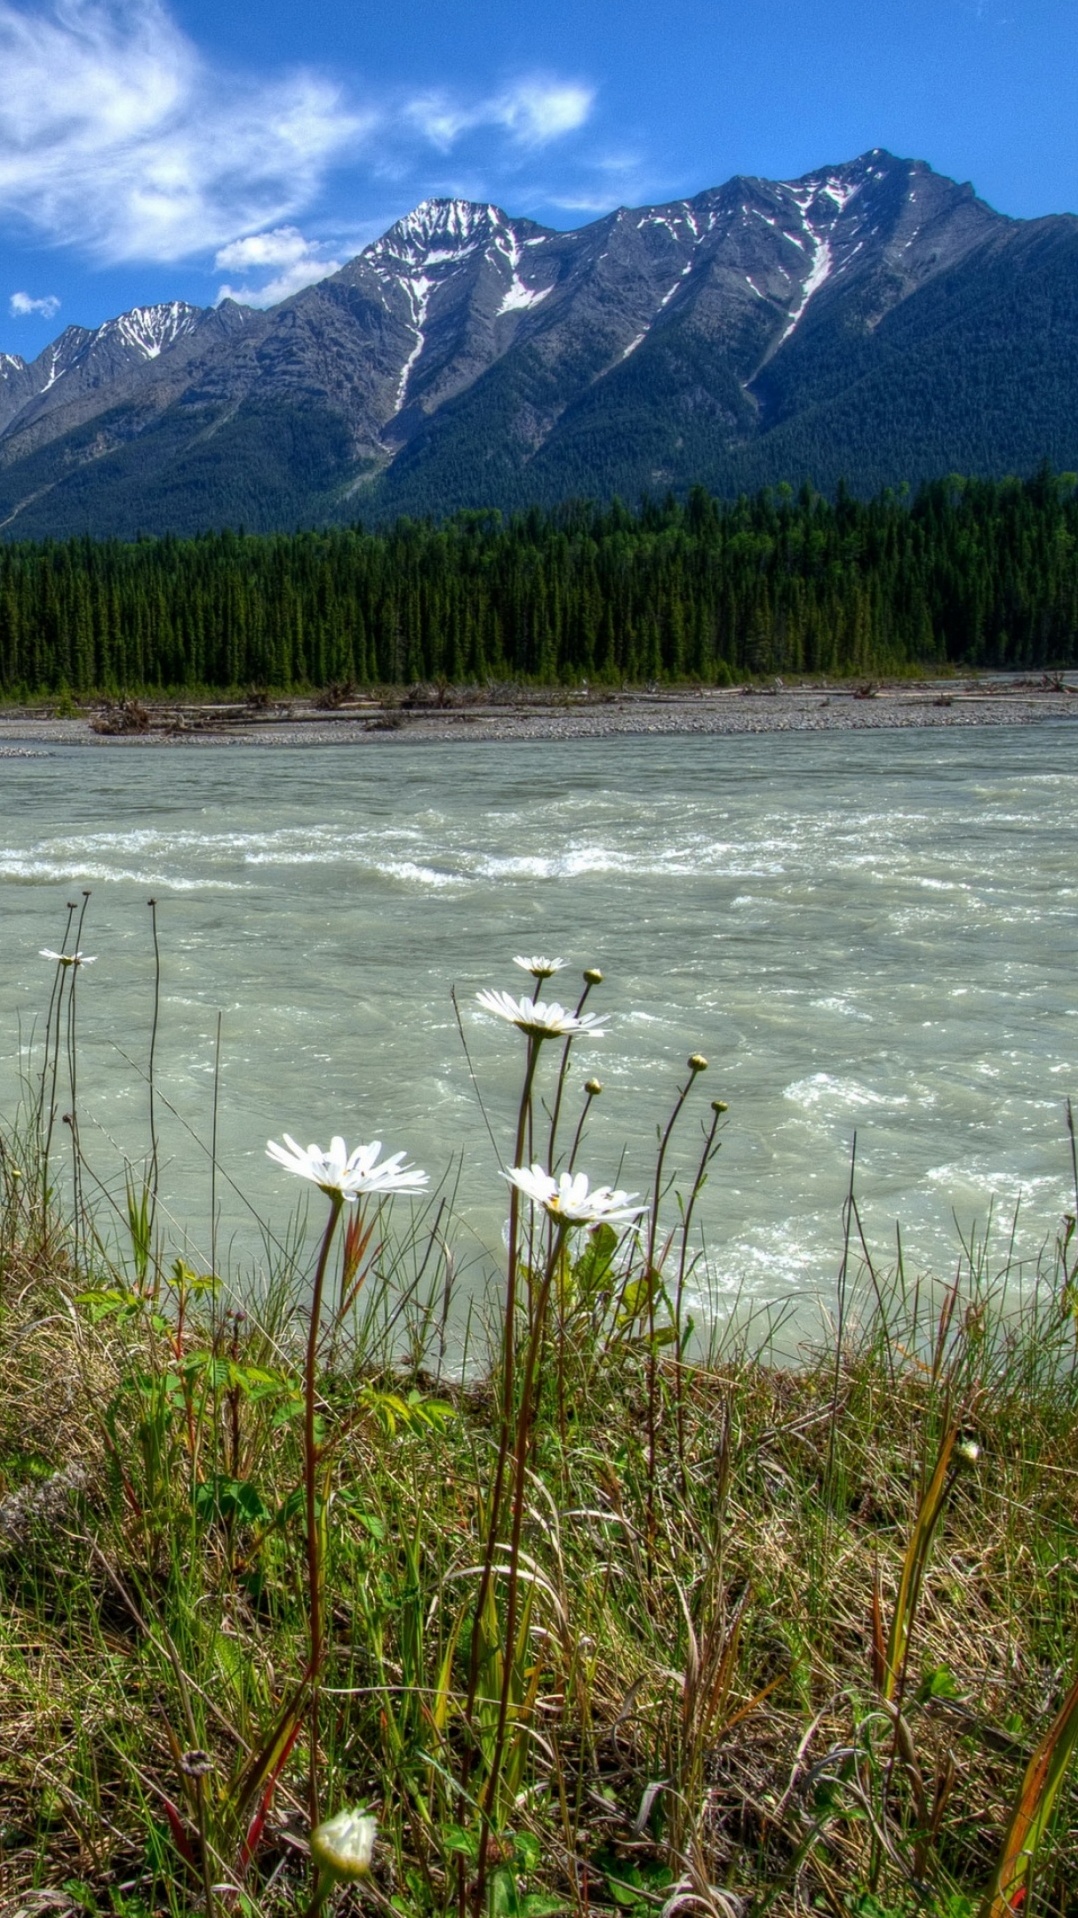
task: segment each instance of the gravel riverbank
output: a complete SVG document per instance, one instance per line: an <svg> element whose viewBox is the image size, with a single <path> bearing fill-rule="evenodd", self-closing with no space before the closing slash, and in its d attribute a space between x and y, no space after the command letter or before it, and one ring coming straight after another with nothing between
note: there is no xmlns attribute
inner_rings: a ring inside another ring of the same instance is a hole
<svg viewBox="0 0 1078 1918"><path fill-rule="evenodd" d="M739 734L1030 725L1078 717L1078 676L1043 678L994 675L966 681L902 682L866 687L750 688L586 694L529 694L505 703L392 704L358 701L328 710L302 699L262 706L128 702L126 707L95 708L72 718L27 708L0 712L0 757L24 756L58 745L108 745L215 746L239 743L268 747L351 744L375 747L394 743L580 739L626 735Z"/></svg>

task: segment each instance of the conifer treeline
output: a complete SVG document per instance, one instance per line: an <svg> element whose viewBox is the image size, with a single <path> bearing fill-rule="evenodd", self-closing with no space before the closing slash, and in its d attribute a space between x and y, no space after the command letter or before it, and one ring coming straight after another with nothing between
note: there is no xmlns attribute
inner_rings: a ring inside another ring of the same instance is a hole
<svg viewBox="0 0 1078 1918"><path fill-rule="evenodd" d="M0 692L11 698L39 693L311 686L500 678L727 682L745 673L881 674L919 663L1022 668L1070 664L1078 658L1078 481L1043 471L1028 482L943 480L924 487L910 503L888 493L868 502L780 490L723 504L697 488L686 501L645 502L638 511L579 502L503 520L496 513L466 512L444 524L401 520L387 532L351 527L261 537L223 530L189 539L15 544L0 547Z"/></svg>

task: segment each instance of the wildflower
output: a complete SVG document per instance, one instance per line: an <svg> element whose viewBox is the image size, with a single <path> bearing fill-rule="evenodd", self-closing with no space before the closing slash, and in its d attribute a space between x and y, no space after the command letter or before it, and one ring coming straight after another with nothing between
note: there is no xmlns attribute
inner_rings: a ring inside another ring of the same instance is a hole
<svg viewBox="0 0 1078 1918"><path fill-rule="evenodd" d="M566 961L561 958L548 958L544 956L527 956L519 955L514 958L514 963L523 970L530 973L539 981L545 980L565 967Z"/></svg>
<svg viewBox="0 0 1078 1918"><path fill-rule="evenodd" d="M976 1467L979 1461L981 1449L978 1443L971 1439L959 1440L955 1447L955 1458L960 1465L971 1468Z"/></svg>
<svg viewBox="0 0 1078 1918"><path fill-rule="evenodd" d="M589 1192L589 1182L586 1174L563 1172L557 1180L536 1163L530 1168L513 1168L502 1175L536 1205L544 1209L554 1220L567 1225L593 1225L601 1223L632 1223L648 1208L634 1202L636 1195L601 1186Z"/></svg>
<svg viewBox="0 0 1078 1918"><path fill-rule="evenodd" d="M337 1882L354 1881L369 1875L377 1826L376 1819L358 1809L345 1809L319 1824L311 1833L310 1846L312 1857L322 1872Z"/></svg>
<svg viewBox="0 0 1078 1918"><path fill-rule="evenodd" d="M590 986L597 986L603 982L603 975L600 969L592 967L585 970L583 976L586 983Z"/></svg>
<svg viewBox="0 0 1078 1918"><path fill-rule="evenodd" d="M517 1001L508 992L488 989L476 995L479 1004L487 1011L515 1025L525 1032L538 1038L576 1035L582 1033L597 1034L602 1032L606 1024L605 1016L575 1013L554 1002L548 1004L541 1000L524 997Z"/></svg>
<svg viewBox="0 0 1078 1918"><path fill-rule="evenodd" d="M58 953L51 949L40 949L40 955L65 967L78 966L96 963L96 956L85 955L81 950L73 953L67 954Z"/></svg>
<svg viewBox="0 0 1078 1918"><path fill-rule="evenodd" d="M348 1201L365 1194L385 1194L418 1191L429 1182L427 1173L403 1164L404 1152L397 1152L377 1165L382 1141L359 1146L349 1154L340 1135L333 1136L328 1153L313 1144L305 1150L286 1132L283 1146L271 1141L267 1143L267 1155L283 1168L313 1182L329 1196Z"/></svg>

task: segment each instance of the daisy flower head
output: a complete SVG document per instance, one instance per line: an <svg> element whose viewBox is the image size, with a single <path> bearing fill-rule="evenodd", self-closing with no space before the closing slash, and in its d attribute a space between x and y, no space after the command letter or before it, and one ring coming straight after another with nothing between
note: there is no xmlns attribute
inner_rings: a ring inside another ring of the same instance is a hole
<svg viewBox="0 0 1078 1918"><path fill-rule="evenodd" d="M310 1835L311 1854L320 1869L337 1882L354 1881L369 1875L377 1826L376 1818L357 1809L346 1809L319 1824Z"/></svg>
<svg viewBox="0 0 1078 1918"><path fill-rule="evenodd" d="M397 1152L378 1164L381 1140L358 1146L349 1154L342 1136L333 1136L328 1152L313 1144L305 1149L286 1133L283 1146L273 1141L267 1142L267 1155L282 1168L311 1181L329 1196L350 1202L365 1194L391 1195L400 1192L411 1193L419 1191L428 1183L428 1173L404 1164L405 1152Z"/></svg>
<svg viewBox="0 0 1078 1918"><path fill-rule="evenodd" d="M556 1180L538 1163L529 1168L514 1168L504 1173L505 1178L557 1222L571 1226L610 1224L631 1224L647 1210L646 1204L635 1203L636 1195L604 1186L590 1190L587 1174L563 1172Z"/></svg>
<svg viewBox="0 0 1078 1918"><path fill-rule="evenodd" d="M485 1010L513 1024L530 1035L539 1038L602 1033L608 1021L605 1015L577 1014L555 1002L548 1004L540 999L524 997L516 1001L510 993L495 989L487 989L476 994L479 1005Z"/></svg>
<svg viewBox="0 0 1078 1918"><path fill-rule="evenodd" d="M67 954L59 953L51 949L40 949L39 955L64 967L88 965L96 962L96 956L87 955L80 950L76 952Z"/></svg>
<svg viewBox="0 0 1078 1918"><path fill-rule="evenodd" d="M516 955L513 963L540 982L551 977L564 968L567 962L561 958L550 958L539 955L528 956Z"/></svg>

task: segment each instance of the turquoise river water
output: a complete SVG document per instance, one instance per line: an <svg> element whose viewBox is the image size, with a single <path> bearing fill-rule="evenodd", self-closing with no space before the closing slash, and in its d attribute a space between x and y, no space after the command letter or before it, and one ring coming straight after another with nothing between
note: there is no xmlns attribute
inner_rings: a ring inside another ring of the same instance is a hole
<svg viewBox="0 0 1078 1918"><path fill-rule="evenodd" d="M449 998L453 985L492 1126L507 1153L521 1039L476 1009L475 990L489 984L525 990L513 954L550 951L571 960L559 997L574 997L584 965L606 974L593 1005L612 1014L607 1036L577 1047L574 1083L595 1072L605 1085L580 1162L596 1180L646 1187L656 1131L692 1049L711 1059L674 1160L691 1161L710 1097L729 1101L723 1147L703 1208L710 1290L776 1300L834 1290L852 1134L864 1220L886 1266L900 1218L908 1268L947 1274L966 1235L995 1209L1002 1253L1019 1200L1018 1252L1031 1259L1072 1199L1063 1103L1078 1090L1075 954L1078 891L1077 726L1024 729L411 746L391 740L301 749L112 747L68 749L0 761L0 1106L10 1115L38 1035L52 975L37 949L60 943L67 900L91 889L82 944L98 961L78 977L79 1107L85 1152L102 1185L122 1193L122 1158L144 1153L153 966L147 898L157 898L163 989L157 1049L162 1178L174 1238L196 1261L209 1257L208 1159L218 1011L221 1015L219 1117L221 1233L238 1259L258 1261L258 1240L244 1202L282 1223L299 1192L264 1157L267 1137L382 1139L440 1176L463 1153L461 1244L497 1262L502 1190Z"/></svg>

